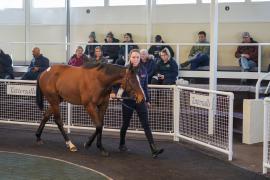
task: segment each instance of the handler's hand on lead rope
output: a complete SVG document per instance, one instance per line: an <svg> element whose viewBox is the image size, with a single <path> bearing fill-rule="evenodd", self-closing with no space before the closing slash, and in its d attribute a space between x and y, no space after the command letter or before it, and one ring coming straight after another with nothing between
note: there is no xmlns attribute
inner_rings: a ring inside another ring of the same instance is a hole
<svg viewBox="0 0 270 180"><path fill-rule="evenodd" d="M111 93L110 96L110 100L116 100L116 94L115 93Z"/></svg>

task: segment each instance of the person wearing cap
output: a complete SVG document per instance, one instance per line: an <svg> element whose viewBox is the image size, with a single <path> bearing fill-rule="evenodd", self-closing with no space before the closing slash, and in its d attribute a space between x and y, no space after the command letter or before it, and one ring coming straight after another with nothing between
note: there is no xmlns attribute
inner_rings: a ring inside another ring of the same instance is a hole
<svg viewBox="0 0 270 180"><path fill-rule="evenodd" d="M93 58L94 56L95 48L100 45L93 45L89 44L87 45L86 45L84 54L88 56L88 58ZM91 32L89 36L89 40L88 43L99 43L96 41L96 37L95 32Z"/></svg>
<svg viewBox="0 0 270 180"><path fill-rule="evenodd" d="M168 45L153 45L149 48L148 53L154 55L154 57L156 61L160 59L160 55L159 57L161 50L163 50L165 48L166 48L170 51L171 57L174 57L174 52L172 48ZM162 38L161 35L156 35L155 38L155 43L165 43Z"/></svg>
<svg viewBox="0 0 270 180"><path fill-rule="evenodd" d="M192 46L188 58L188 60L180 65L181 67L182 68L187 67L189 64L191 70L195 70L200 67L205 66L209 66L210 48L210 46L204 45L206 46L197 45L196 46ZM204 31L200 31L198 34L198 42L196 43L200 43L204 44L209 43L206 38L206 34Z"/></svg>
<svg viewBox="0 0 270 180"><path fill-rule="evenodd" d="M68 65L80 67L78 66L81 66L86 63L90 61L89 60L88 58L84 53L83 55L83 50L82 46L78 46L75 53L69 60Z"/></svg>
<svg viewBox="0 0 270 180"><path fill-rule="evenodd" d="M258 58L258 47L257 45L251 46L245 46L241 45L239 46L238 46L237 50L235 53L235 57L239 60L239 64L241 68L242 71L249 71L253 68L257 66ZM242 35L242 43L258 43L250 36L249 32L243 32ZM244 84L244 81L243 82Z"/></svg>
<svg viewBox="0 0 270 180"><path fill-rule="evenodd" d="M105 56L108 60L112 60L113 65L114 64L118 58L119 53L120 49L119 45L103 45L102 48L104 58ZM106 36L105 43L119 43L119 40L115 38L112 32L109 32Z"/></svg>
<svg viewBox="0 0 270 180"><path fill-rule="evenodd" d="M167 48L164 48L160 53L161 60L157 63L156 68L155 66L154 76L152 77L151 84L168 85L174 85L178 75L178 66L175 60L171 57L170 52Z"/></svg>

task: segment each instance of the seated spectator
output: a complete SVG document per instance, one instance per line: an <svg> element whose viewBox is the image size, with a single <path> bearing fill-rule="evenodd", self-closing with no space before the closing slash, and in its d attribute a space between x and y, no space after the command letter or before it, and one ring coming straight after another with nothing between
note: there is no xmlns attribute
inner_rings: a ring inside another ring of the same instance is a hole
<svg viewBox="0 0 270 180"><path fill-rule="evenodd" d="M257 66L258 58L258 46L256 45L252 46L238 46L237 50L235 53L235 57L238 58L240 66L241 66L242 71L249 71L253 68ZM242 35L243 40L242 43L257 43L257 42L253 40L248 32L243 32Z"/></svg>
<svg viewBox="0 0 270 180"><path fill-rule="evenodd" d="M91 57L91 62L98 63L108 63L108 60L103 57L103 55L102 50L100 46L97 46L95 49L94 57L92 59Z"/></svg>
<svg viewBox="0 0 270 180"><path fill-rule="evenodd" d="M0 79L14 79L12 64L12 61L9 55L4 53L4 52L1 48L0 51Z"/></svg>
<svg viewBox="0 0 270 180"><path fill-rule="evenodd" d="M149 48L148 53L154 55L155 60L158 61L156 60L160 59L160 55L161 49L162 51L165 47L166 48L170 51L171 57L174 57L174 52L172 48L168 45L153 45ZM155 43L165 43L162 38L161 35L156 35L155 39Z"/></svg>
<svg viewBox="0 0 270 180"><path fill-rule="evenodd" d="M115 63L118 58L120 48L119 45L104 45L102 46L103 56L109 60L112 60L112 63ZM115 38L114 37L113 33L111 32L109 32L106 37L105 42L106 43L119 43L119 40Z"/></svg>
<svg viewBox="0 0 270 180"><path fill-rule="evenodd" d="M127 46L124 45L120 46L120 50L119 54L120 56L116 63L116 64L123 65L125 64L125 53L126 47ZM124 35L124 39L123 43L134 43L132 36L132 34L130 33L125 33ZM137 45L133 44L132 45L128 45L128 55L129 53L132 49L139 49L139 47Z"/></svg>
<svg viewBox="0 0 270 180"><path fill-rule="evenodd" d="M140 52L141 60L141 64L146 68L148 75L148 82L150 85L151 81L152 77L153 77L156 64L154 60L154 59L153 55L149 55L147 49L141 49Z"/></svg>
<svg viewBox="0 0 270 180"><path fill-rule="evenodd" d="M198 67L205 66L209 66L210 47L211 46L198 46L196 45L191 48L189 55L188 60L180 65L182 68L187 66L190 65L190 69L192 70L196 70ZM196 43L209 43L206 39L206 34L204 31L200 31L198 34L198 42Z"/></svg>
<svg viewBox="0 0 270 180"><path fill-rule="evenodd" d="M75 66L79 67L80 66L89 61L87 56L84 54L83 53L83 48L80 46L78 46L75 53L69 60L68 65Z"/></svg>
<svg viewBox="0 0 270 180"><path fill-rule="evenodd" d="M45 57L40 53L40 49L38 47L34 47L32 51L33 57L27 71L22 78L22 80L36 80L41 73L49 67L49 59Z"/></svg>
<svg viewBox="0 0 270 180"><path fill-rule="evenodd" d="M99 46L100 45L86 45L84 54L87 55L88 58L90 58L94 57L95 47ZM96 41L96 37L95 32L91 32L89 36L89 40L88 43L99 43Z"/></svg>
<svg viewBox="0 0 270 180"><path fill-rule="evenodd" d="M176 79L178 75L178 66L174 59L170 56L170 53L168 49L166 48L164 48L160 53L161 60L157 63L151 83L152 84L170 85L175 84Z"/></svg>

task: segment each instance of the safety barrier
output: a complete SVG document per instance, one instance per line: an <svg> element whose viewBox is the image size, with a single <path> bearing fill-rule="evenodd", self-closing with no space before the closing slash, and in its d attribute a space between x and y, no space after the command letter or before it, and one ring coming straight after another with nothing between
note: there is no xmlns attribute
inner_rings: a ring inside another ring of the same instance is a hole
<svg viewBox="0 0 270 180"><path fill-rule="evenodd" d="M149 109L149 121L153 134L166 135L174 137L174 140L185 139L229 155L227 159L232 160L232 128L233 106L233 94L223 92L177 86L167 86L149 85L149 92L151 99L151 106ZM6 80L0 80L0 122L33 125L38 125L42 117L42 113L35 104L35 89L36 81ZM65 102L61 104L61 116L68 131L72 129L92 129L94 126L83 106L72 105ZM112 100L105 115L104 126L104 131L119 131L122 119L122 104L118 101ZM143 132L136 113L134 113L130 125L129 132L138 133L143 133ZM53 121L51 117L48 123L52 125ZM45 100L45 108L49 105Z"/></svg>

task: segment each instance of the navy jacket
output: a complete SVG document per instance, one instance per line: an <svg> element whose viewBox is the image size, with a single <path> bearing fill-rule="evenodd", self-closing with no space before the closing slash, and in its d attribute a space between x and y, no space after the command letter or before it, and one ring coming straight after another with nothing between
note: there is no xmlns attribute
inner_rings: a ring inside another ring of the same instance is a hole
<svg viewBox="0 0 270 180"><path fill-rule="evenodd" d="M2 51L0 54L0 78L5 78L5 76L9 75L12 79L14 78L13 73L12 61L11 57L7 54L4 54Z"/></svg>
<svg viewBox="0 0 270 180"><path fill-rule="evenodd" d="M178 66L174 59L172 58L166 63L165 64L163 60L161 60L157 63L155 71L155 75L160 74L165 76L164 79L167 79L171 81L172 82L176 81L176 79L178 75Z"/></svg>
<svg viewBox="0 0 270 180"><path fill-rule="evenodd" d="M32 59L30 64L28 68L28 72L29 72L35 67L39 67L39 71L38 71L39 73L44 71L45 70L49 67L49 62L48 58L45 57L41 54L39 57L35 58Z"/></svg>
<svg viewBox="0 0 270 180"><path fill-rule="evenodd" d="M148 59L145 63L141 61L141 64L146 68L148 76L148 80L150 80L147 82L151 82L151 80L154 74L156 63L153 59Z"/></svg>

